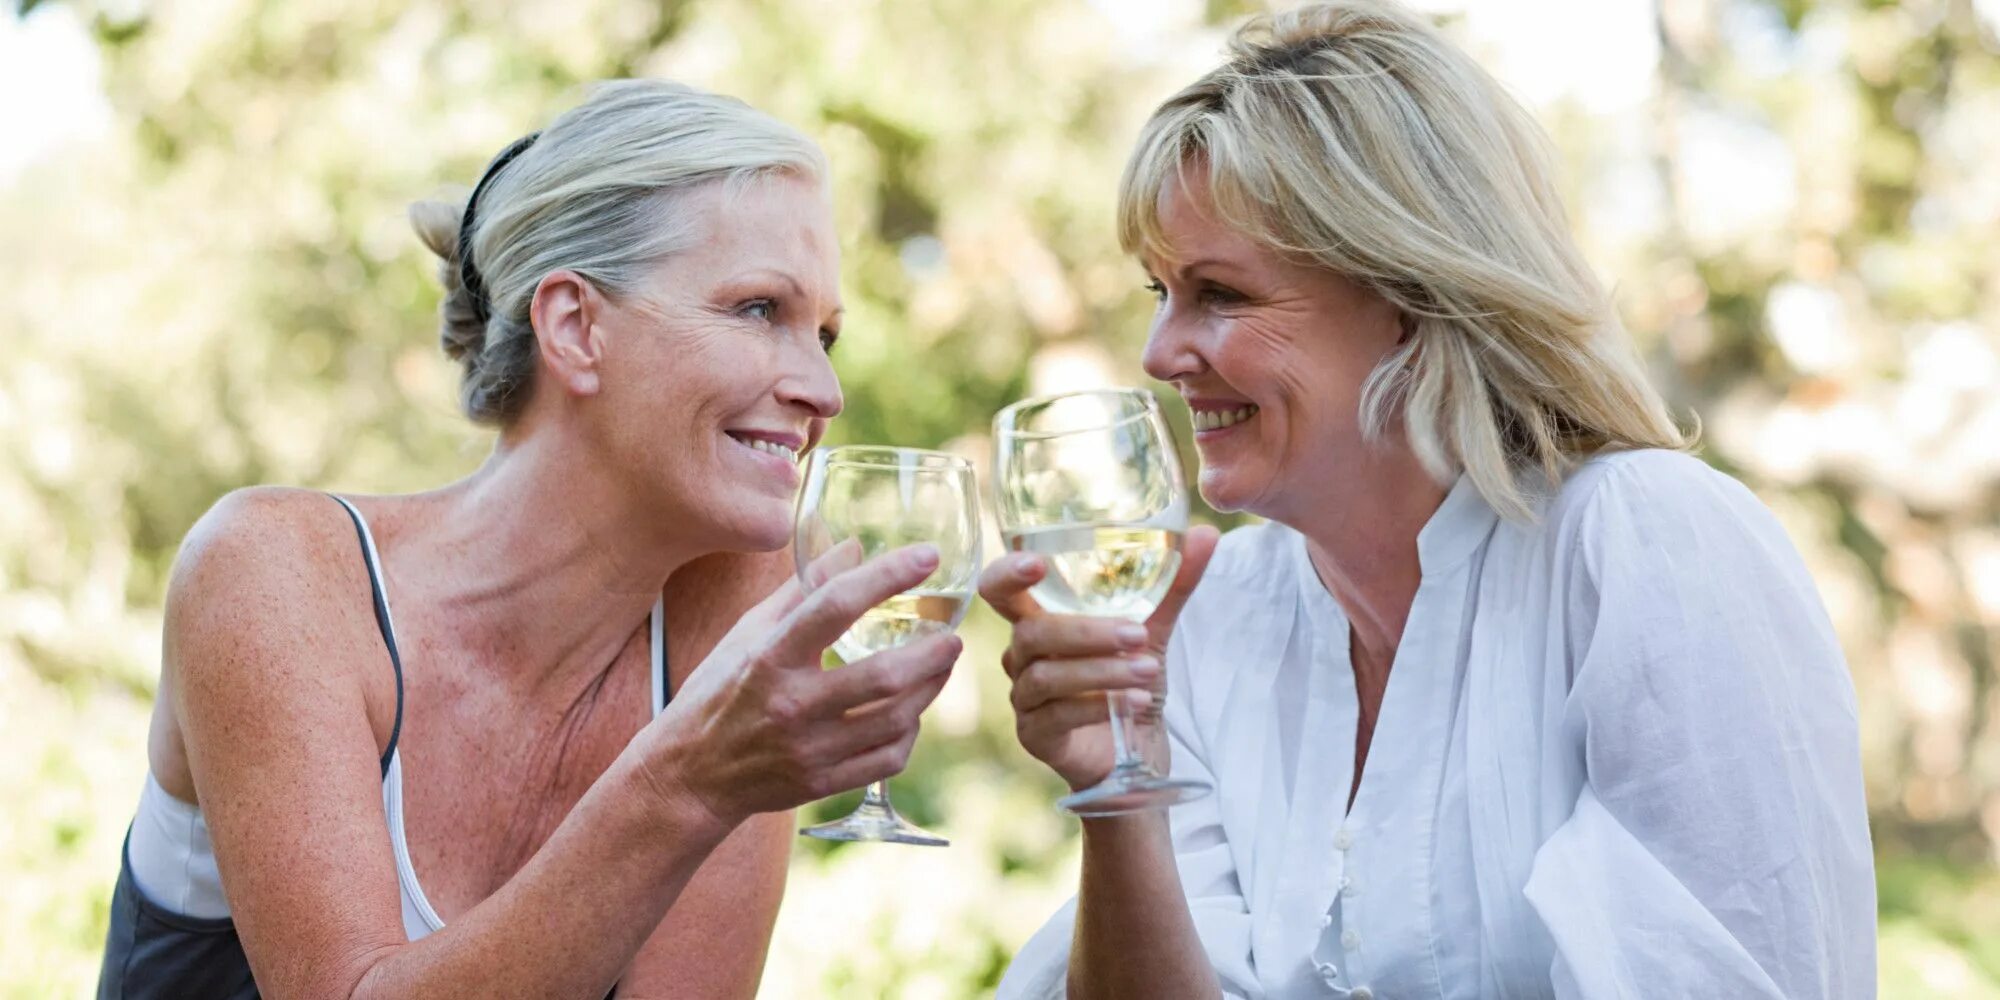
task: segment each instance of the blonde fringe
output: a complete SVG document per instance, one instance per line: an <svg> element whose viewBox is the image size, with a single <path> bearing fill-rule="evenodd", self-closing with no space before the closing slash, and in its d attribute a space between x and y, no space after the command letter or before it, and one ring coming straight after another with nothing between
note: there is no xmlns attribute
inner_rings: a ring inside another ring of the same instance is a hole
<svg viewBox="0 0 2000 1000"><path fill-rule="evenodd" d="M1464 472L1494 508L1512 519L1530 519L1537 500L1581 458L1604 449L1692 446L1648 381L1610 302L1574 241L1554 183L1553 155L1542 129L1488 75L1423 19L1389 0L1331 0L1254 18L1233 37L1230 61L1165 102L1146 125L1124 173L1119 200L1119 235L1127 252L1171 257L1157 217L1158 193L1169 183L1203 183L1222 219L1281 254L1333 270L1382 294L1413 321L1413 336L1380 363L1363 388L1362 427L1382 440L1397 422L1422 465L1443 483Z"/></svg>

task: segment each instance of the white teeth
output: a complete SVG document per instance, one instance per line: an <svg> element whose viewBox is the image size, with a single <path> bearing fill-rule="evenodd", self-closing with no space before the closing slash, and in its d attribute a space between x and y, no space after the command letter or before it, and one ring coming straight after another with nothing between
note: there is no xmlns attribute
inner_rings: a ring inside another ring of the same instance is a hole
<svg viewBox="0 0 2000 1000"><path fill-rule="evenodd" d="M1225 428L1247 419L1258 411L1258 407L1254 405L1247 405L1234 410L1213 411L1199 410L1191 411L1195 430L1209 430Z"/></svg>
<svg viewBox="0 0 2000 1000"><path fill-rule="evenodd" d="M777 443L759 439L741 438L735 438L741 443L753 449L761 451L789 460L796 460L797 455L795 451Z"/></svg>

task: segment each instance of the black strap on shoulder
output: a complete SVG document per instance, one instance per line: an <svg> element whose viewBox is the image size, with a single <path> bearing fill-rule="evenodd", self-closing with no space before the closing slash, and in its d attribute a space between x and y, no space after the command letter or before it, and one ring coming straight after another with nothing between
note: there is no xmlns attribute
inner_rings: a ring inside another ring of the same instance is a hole
<svg viewBox="0 0 2000 1000"><path fill-rule="evenodd" d="M369 576L374 610L378 626L395 672L396 684L396 702L394 722L387 746L380 758L381 771L385 779L396 750L403 718L404 682L402 666L371 536L358 510L347 499L330 494L347 511L355 526Z"/></svg>

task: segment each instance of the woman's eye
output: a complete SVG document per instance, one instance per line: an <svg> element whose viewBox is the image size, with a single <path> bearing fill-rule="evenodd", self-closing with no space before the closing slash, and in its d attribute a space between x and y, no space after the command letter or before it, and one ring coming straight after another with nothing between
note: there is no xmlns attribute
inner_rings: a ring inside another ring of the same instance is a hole
<svg viewBox="0 0 2000 1000"><path fill-rule="evenodd" d="M1229 304L1239 302L1243 300L1242 294L1232 289L1219 285L1209 284L1203 286L1200 292L1200 297L1204 300L1213 304Z"/></svg>
<svg viewBox="0 0 2000 1000"><path fill-rule="evenodd" d="M777 304L771 299L756 299L745 304L740 310L741 314L749 317L768 322L776 318L777 312Z"/></svg>
<svg viewBox="0 0 2000 1000"><path fill-rule="evenodd" d="M1156 279L1147 282L1143 287L1158 301L1164 301L1166 297L1166 290L1163 284Z"/></svg>
<svg viewBox="0 0 2000 1000"><path fill-rule="evenodd" d="M838 340L839 332L828 328L821 328L819 335L819 339L823 350L830 354Z"/></svg>

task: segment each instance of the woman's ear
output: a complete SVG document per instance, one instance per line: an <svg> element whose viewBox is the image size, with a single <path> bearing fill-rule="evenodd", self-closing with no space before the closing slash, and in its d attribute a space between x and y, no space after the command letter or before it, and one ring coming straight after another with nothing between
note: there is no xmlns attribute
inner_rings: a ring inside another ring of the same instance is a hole
<svg viewBox="0 0 2000 1000"><path fill-rule="evenodd" d="M546 275L537 286L529 310L541 360L550 378L573 395L593 395L600 389L599 365L602 361L604 346L595 326L607 303L595 286L581 275L569 270L557 270Z"/></svg>
<svg viewBox="0 0 2000 1000"><path fill-rule="evenodd" d="M1417 321L1415 317L1409 313L1399 311L1398 317L1401 333L1398 342L1398 346L1408 343L1413 337L1416 331Z"/></svg>

